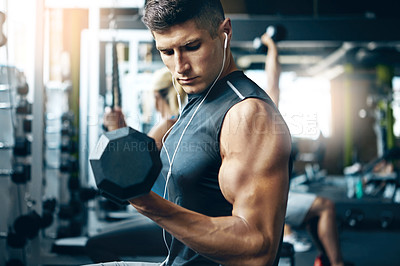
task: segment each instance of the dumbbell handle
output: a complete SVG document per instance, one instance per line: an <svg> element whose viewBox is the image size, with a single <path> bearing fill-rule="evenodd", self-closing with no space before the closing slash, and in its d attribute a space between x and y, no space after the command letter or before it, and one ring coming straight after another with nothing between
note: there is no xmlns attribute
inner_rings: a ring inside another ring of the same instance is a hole
<svg viewBox="0 0 400 266"><path fill-rule="evenodd" d="M274 40L275 35L276 37L277 30L275 26L268 26L266 29L266 33L270 38Z"/></svg>

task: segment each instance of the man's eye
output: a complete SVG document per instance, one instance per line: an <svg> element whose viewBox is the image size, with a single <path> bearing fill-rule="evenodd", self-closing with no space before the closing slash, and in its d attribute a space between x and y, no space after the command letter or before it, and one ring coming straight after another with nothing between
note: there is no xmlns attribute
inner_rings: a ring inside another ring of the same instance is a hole
<svg viewBox="0 0 400 266"><path fill-rule="evenodd" d="M185 48L189 51L194 51L199 49L200 48L200 44L198 44L194 45L188 46Z"/></svg>
<svg viewBox="0 0 400 266"><path fill-rule="evenodd" d="M163 50L159 52L163 53L161 54L168 55L172 55L173 54L173 50Z"/></svg>

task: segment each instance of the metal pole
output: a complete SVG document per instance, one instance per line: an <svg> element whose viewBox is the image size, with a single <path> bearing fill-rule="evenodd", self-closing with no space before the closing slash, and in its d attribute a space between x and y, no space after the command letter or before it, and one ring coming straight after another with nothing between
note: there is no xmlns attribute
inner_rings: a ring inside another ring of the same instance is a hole
<svg viewBox="0 0 400 266"><path fill-rule="evenodd" d="M44 121L44 88L43 73L44 41L44 0L36 0L35 21L35 45L34 50L35 54L34 59L35 73L34 71L33 104L32 111L33 115L32 128L32 135L33 139L32 144L32 167L30 189L29 188L31 199L33 204L32 208L40 215L42 214L42 192L43 170L43 143ZM40 265L41 252L40 245L41 236L40 235L30 243L29 254L27 254L27 265Z"/></svg>

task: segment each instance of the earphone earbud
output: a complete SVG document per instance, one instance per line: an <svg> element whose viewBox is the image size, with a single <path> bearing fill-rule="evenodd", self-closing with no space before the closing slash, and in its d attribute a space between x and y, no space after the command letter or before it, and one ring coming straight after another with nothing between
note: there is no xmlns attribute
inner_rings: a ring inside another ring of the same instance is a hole
<svg viewBox="0 0 400 266"><path fill-rule="evenodd" d="M227 47L228 41L228 34L225 32L224 31L225 36L224 49L228 48Z"/></svg>

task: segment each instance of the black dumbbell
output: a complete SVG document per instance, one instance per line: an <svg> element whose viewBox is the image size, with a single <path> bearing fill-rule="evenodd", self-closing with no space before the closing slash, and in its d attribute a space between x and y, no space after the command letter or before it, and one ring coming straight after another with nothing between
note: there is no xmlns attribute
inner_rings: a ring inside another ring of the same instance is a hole
<svg viewBox="0 0 400 266"><path fill-rule="evenodd" d="M61 117L62 122L68 121L71 122L74 120L74 116L73 112L64 112Z"/></svg>
<svg viewBox="0 0 400 266"><path fill-rule="evenodd" d="M57 202L55 198L51 198L43 201L42 206L43 210L41 218L40 226L43 230L44 229L48 227L53 223L54 219L54 213L56 208Z"/></svg>
<svg viewBox="0 0 400 266"><path fill-rule="evenodd" d="M77 142L72 140L70 136L62 136L61 141L61 146L60 144L61 152L67 153L71 153L69 154L75 153L78 149L78 144Z"/></svg>
<svg viewBox="0 0 400 266"><path fill-rule="evenodd" d="M40 229L41 222L41 218L37 213L36 211L32 211L28 213L29 214L19 216L14 222L13 226L15 231L17 234L28 238L31 239L35 238L38 234Z"/></svg>
<svg viewBox="0 0 400 266"><path fill-rule="evenodd" d="M64 136L69 136L71 137L76 135L76 129L72 124L72 122L68 121L64 121L62 125L61 131L61 135Z"/></svg>
<svg viewBox="0 0 400 266"><path fill-rule="evenodd" d="M43 201L42 206L43 210L45 210L49 212L54 213L57 205L57 200L54 198L49 198L51 199L47 199Z"/></svg>
<svg viewBox="0 0 400 266"><path fill-rule="evenodd" d="M31 165L22 164L18 163L13 166L13 172L11 176L11 179L14 183L19 184L26 184L31 178Z"/></svg>
<svg viewBox="0 0 400 266"><path fill-rule="evenodd" d="M27 115L32 114L32 104L30 103L25 99L21 101L16 108L16 114L23 115Z"/></svg>
<svg viewBox="0 0 400 266"><path fill-rule="evenodd" d="M24 137L16 137L15 139L15 143L14 150L13 152L15 156L27 156L31 154L31 142L28 138Z"/></svg>
<svg viewBox="0 0 400 266"><path fill-rule="evenodd" d="M29 133L32 132L32 119L30 118L24 118L23 123L23 129L25 133Z"/></svg>
<svg viewBox="0 0 400 266"><path fill-rule="evenodd" d="M160 172L162 166L157 147L154 140L145 134L128 127L124 127L113 131L104 133L100 138L95 148L90 155L90 162L97 186L103 196L119 204L127 204L127 200L149 193Z"/></svg>
<svg viewBox="0 0 400 266"><path fill-rule="evenodd" d="M62 153L62 156L59 168L62 173L70 173L78 172L79 167L77 159L71 156L68 155L70 154Z"/></svg>
<svg viewBox="0 0 400 266"><path fill-rule="evenodd" d="M284 26L280 25L271 25L266 28L266 32L274 42L278 42L284 40L286 37L286 30ZM263 44L260 37L256 37L253 41L253 48L258 52L260 52L265 53L267 49Z"/></svg>
<svg viewBox="0 0 400 266"><path fill-rule="evenodd" d="M74 114L71 112L65 112L67 113L63 113L61 118L62 122L62 126L61 131L62 136L72 136L76 135L76 129L74 125L73 124L74 118Z"/></svg>

